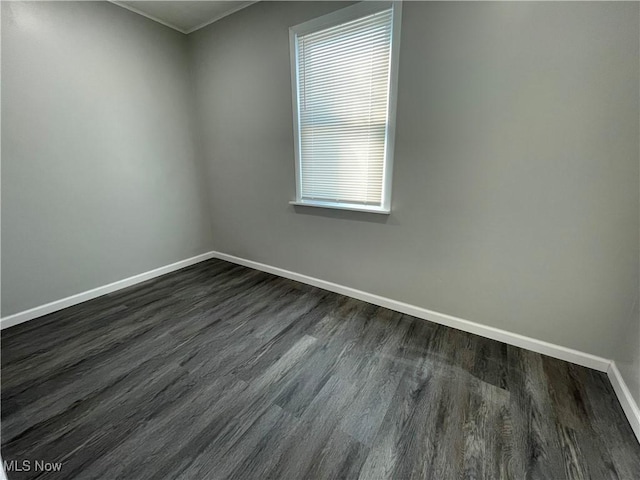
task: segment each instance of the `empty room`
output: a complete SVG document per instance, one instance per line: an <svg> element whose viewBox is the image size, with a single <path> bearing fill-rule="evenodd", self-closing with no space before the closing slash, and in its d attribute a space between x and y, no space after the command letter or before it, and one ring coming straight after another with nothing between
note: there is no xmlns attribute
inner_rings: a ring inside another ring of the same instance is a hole
<svg viewBox="0 0 640 480"><path fill-rule="evenodd" d="M217 479L639 480L640 470L640 2L471 1L1 1L1 12L1 350L0 479L212 480Z"/></svg>

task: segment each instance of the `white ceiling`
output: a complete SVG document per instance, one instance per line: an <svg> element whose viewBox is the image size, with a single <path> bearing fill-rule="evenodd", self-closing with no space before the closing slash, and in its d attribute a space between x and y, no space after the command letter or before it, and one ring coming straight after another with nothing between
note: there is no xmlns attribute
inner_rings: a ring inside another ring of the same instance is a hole
<svg viewBox="0 0 640 480"><path fill-rule="evenodd" d="M113 1L113 3L170 27L183 33L190 33L209 24L256 2L252 1L234 1L230 0L222 1L202 1L174 0L172 1Z"/></svg>

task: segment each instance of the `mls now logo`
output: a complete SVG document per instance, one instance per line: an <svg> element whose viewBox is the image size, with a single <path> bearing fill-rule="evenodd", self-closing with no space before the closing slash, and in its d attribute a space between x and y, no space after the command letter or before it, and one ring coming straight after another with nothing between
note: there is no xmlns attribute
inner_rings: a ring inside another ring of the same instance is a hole
<svg viewBox="0 0 640 480"><path fill-rule="evenodd" d="M48 462L40 460L36 460L33 462L29 460L21 460L23 461L14 460L8 461L4 459L3 464L5 472L27 472L31 471L46 472L56 472L61 470L62 466L62 462Z"/></svg>

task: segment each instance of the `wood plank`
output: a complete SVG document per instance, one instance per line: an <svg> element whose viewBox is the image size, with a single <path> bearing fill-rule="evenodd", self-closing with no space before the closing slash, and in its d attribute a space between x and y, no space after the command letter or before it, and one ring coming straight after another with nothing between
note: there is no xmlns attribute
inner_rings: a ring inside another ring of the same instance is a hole
<svg viewBox="0 0 640 480"><path fill-rule="evenodd" d="M62 471L45 474L50 479L128 478L141 480L278 478L443 479L601 479L635 480L640 478L640 449L605 374L395 312L300 283L213 259L2 331L2 459L61 461ZM9 473L10 480L40 478L44 473L35 470Z"/></svg>

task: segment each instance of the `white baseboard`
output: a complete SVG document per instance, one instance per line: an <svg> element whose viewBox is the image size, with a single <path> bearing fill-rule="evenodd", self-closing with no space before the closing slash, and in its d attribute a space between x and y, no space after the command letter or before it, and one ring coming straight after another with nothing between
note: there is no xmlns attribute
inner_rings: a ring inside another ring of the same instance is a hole
<svg viewBox="0 0 640 480"><path fill-rule="evenodd" d="M627 386L622 376L615 363L612 361L607 372L609 379L633 430L640 443L640 409Z"/></svg>
<svg viewBox="0 0 640 480"><path fill-rule="evenodd" d="M30 309L0 319L0 330L37 318L98 297L142 282L180 269L203 261L214 257L213 252L208 252L203 254L196 256L146 272L77 294L52 302Z"/></svg>
<svg viewBox="0 0 640 480"><path fill-rule="evenodd" d="M640 442L640 410L613 361L583 352L459 318L341 285L276 267L215 251L212 251L90 290L0 319L0 329L4 329L136 284L212 258L216 258L276 275L357 299L419 318L539 353L607 373L624 411L636 435Z"/></svg>
<svg viewBox="0 0 640 480"><path fill-rule="evenodd" d="M617 368L612 360L607 359L572 349L459 318L412 305L294 272L238 257L213 251L213 257L283 277L367 302L419 318L515 346L596 370L607 373L616 394L639 442L640 440L640 411Z"/></svg>
<svg viewBox="0 0 640 480"><path fill-rule="evenodd" d="M608 373L611 361L600 357L572 349L459 318L341 285L276 267L215 251L212 251L77 294L2 318L0 322L0 329L4 329L98 297L180 269L212 258L216 258L297 281L374 304L423 319L543 354L600 371Z"/></svg>
<svg viewBox="0 0 640 480"><path fill-rule="evenodd" d="M580 365L607 373L611 361L600 357L518 334L455 317L377 295L290 271L253 261L219 252L212 252L214 257L314 286L336 293L348 296L396 311L488 338Z"/></svg>

